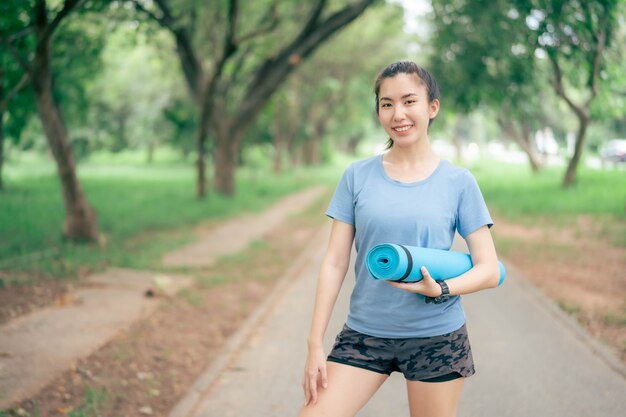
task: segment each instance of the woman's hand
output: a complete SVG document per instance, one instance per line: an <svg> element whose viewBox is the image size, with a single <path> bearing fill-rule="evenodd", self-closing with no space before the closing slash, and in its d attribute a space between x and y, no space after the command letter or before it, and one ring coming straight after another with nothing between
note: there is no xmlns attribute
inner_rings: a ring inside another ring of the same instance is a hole
<svg viewBox="0 0 626 417"><path fill-rule="evenodd" d="M318 394L318 388L321 382L321 387L326 388L328 383L327 380L326 356L322 347L310 347L309 348L304 372L303 385L305 400L304 404L305 406L311 403L315 404L317 402Z"/></svg>
<svg viewBox="0 0 626 417"><path fill-rule="evenodd" d="M438 297L442 294L442 289L430 275L426 268L423 265L421 268L421 272L424 278L418 282L400 282L386 281L391 285L395 287L409 292L421 294L425 296L432 297Z"/></svg>

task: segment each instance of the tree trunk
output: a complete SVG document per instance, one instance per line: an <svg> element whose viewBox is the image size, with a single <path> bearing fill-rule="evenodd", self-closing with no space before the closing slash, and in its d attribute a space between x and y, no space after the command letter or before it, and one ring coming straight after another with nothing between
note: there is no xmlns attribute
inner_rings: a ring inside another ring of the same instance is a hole
<svg viewBox="0 0 626 417"><path fill-rule="evenodd" d="M314 127L314 134L309 138L305 142L303 148L303 159L306 166L311 166L318 165L321 161L321 154L320 150L321 146L321 142L323 135L324 128L318 123Z"/></svg>
<svg viewBox="0 0 626 417"><path fill-rule="evenodd" d="M276 175L282 173L283 169L283 159L284 151L286 148L284 138L280 135L274 136L274 143L273 166L273 171Z"/></svg>
<svg viewBox="0 0 626 417"><path fill-rule="evenodd" d="M527 124L522 121L522 127L523 135L519 134L514 125L506 115L498 117L497 121L504 135L517 144L526 154L532 171L534 172L538 172L541 166L531 143L531 133Z"/></svg>
<svg viewBox="0 0 626 417"><path fill-rule="evenodd" d="M3 124L4 112L0 112L0 191L4 190L3 174L4 154L4 129ZM2 84L0 82L0 97L1 95Z"/></svg>
<svg viewBox="0 0 626 417"><path fill-rule="evenodd" d="M148 144L146 156L146 163L148 164L152 164L154 161L154 156L156 148L156 144L155 144L151 142L151 143Z"/></svg>
<svg viewBox="0 0 626 417"><path fill-rule="evenodd" d="M215 187L217 192L225 195L232 196L235 190L235 179L237 147L232 145L235 143L231 144L225 144L222 146L217 146L214 153L213 153L215 169Z"/></svg>
<svg viewBox="0 0 626 417"><path fill-rule="evenodd" d="M116 134L111 148L112 152L120 152L128 147L127 132L127 126L129 109L124 106L116 112L116 128L115 130Z"/></svg>
<svg viewBox="0 0 626 417"><path fill-rule="evenodd" d="M582 155L586 138L586 131L590 122L590 118L583 115L579 115L579 128L577 133L574 154L568 164L562 183L562 187L568 187L575 183L576 179L577 167Z"/></svg>
<svg viewBox="0 0 626 417"><path fill-rule="evenodd" d="M214 169L215 178L214 183L216 191L227 196L232 196L235 191L235 175L237 164L237 157L242 139L245 131L240 129L230 129L230 123L223 123L216 127L216 146L213 153Z"/></svg>
<svg viewBox="0 0 626 417"><path fill-rule="evenodd" d="M99 236L95 211L88 203L85 197L76 174L74 160L66 128L57 105L54 100L52 90L51 57L51 46L50 37L46 40L38 42L32 68L32 84L35 95L37 109L49 147L54 157L62 187L65 207L65 221L63 232L65 238L75 241L97 241ZM46 29L45 15L39 15L36 24L36 29L39 39Z"/></svg>
<svg viewBox="0 0 626 417"><path fill-rule="evenodd" d="M352 155L356 155L356 151L358 146L361 141L361 135L353 135L349 137L349 138L346 145L346 150L347 154Z"/></svg>
<svg viewBox="0 0 626 417"><path fill-rule="evenodd" d="M208 127L208 122L207 118L204 114L204 106L200 112L199 125L197 130L196 143L197 154L196 167L197 174L196 191L196 196L199 198L204 198L207 192L206 187L206 139Z"/></svg>
<svg viewBox="0 0 626 417"><path fill-rule="evenodd" d="M0 191L4 190L3 174L4 154L4 128L3 124L4 116L4 110L0 108ZM4 99L3 78L3 71L4 70L0 69L0 103Z"/></svg>

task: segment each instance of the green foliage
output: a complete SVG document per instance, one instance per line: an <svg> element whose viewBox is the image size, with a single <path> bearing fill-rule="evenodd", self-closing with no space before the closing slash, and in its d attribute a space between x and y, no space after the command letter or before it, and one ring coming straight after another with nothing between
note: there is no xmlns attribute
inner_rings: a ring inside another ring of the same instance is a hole
<svg viewBox="0 0 626 417"><path fill-rule="evenodd" d="M489 106L501 120L512 120L532 131L548 125L562 137L576 129L577 120L566 102L559 98L553 85L556 77L553 62L558 62L565 92L572 101L583 108L592 95L592 86L597 86L598 96L591 109L592 118L603 122L612 129L611 122L622 120L626 103L624 70L624 13L626 5L615 1L541 0L452 1L434 0L432 17L433 29L431 40L432 68L441 85L443 101L443 116L448 116L450 110L467 113L481 105ZM607 36L606 49L598 62L600 70L599 78L594 82L592 70L600 36ZM593 138L591 145L596 149L599 144L598 138ZM615 135L620 136L618 126ZM607 30L601 35L602 28Z"/></svg>
<svg viewBox="0 0 626 417"><path fill-rule="evenodd" d="M525 47L522 42L525 30L524 18L518 14L511 13L511 4L508 0L467 2L434 0L432 4L433 8L432 16L434 31L432 38L432 69L440 81L444 97L452 102L460 111L467 112L481 102L489 102L497 105L512 95L528 95L523 87L533 80L533 49Z"/></svg>
<svg viewBox="0 0 626 417"><path fill-rule="evenodd" d="M32 37L17 34L24 33L29 24L27 12L32 6L31 2L12 0L0 1L0 36L5 39L15 36L12 49L13 53L3 45L0 49L0 81L3 93L0 97L1 102L20 81L24 73L23 69L16 60L14 54L26 57L33 46L33 41ZM4 133L11 142L18 143L20 139L22 131L28 120L36 112L32 94L27 85L16 94L9 103L4 115Z"/></svg>
<svg viewBox="0 0 626 417"><path fill-rule="evenodd" d="M108 149L117 152L127 149L149 149L164 143L182 141L175 135L182 134L190 135L190 114L179 99L186 93L176 70L172 70L177 64L172 55L162 52L173 48L171 40L164 32L152 33L149 29L150 25L145 23L140 25L125 22L111 28L102 56L103 66L101 73L89 87L90 102L94 104L90 109L85 132L96 142L94 147Z"/></svg>
<svg viewBox="0 0 626 417"><path fill-rule="evenodd" d="M101 55L105 45L106 33L109 26L108 22L100 16L90 13L75 14L70 16L59 28L55 34L53 46L53 86L56 101L63 110L63 116L71 132L73 127L82 128L87 117L91 102L88 92L90 86L99 75L103 67Z"/></svg>

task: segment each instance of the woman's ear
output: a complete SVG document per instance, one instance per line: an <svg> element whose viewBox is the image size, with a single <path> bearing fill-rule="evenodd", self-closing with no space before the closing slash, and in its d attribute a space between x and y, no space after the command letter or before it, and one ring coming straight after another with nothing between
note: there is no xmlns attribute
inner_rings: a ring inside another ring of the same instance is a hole
<svg viewBox="0 0 626 417"><path fill-rule="evenodd" d="M434 119L437 116L439 109L440 104L439 99L435 99L430 102L429 107L430 112L429 115L430 119Z"/></svg>

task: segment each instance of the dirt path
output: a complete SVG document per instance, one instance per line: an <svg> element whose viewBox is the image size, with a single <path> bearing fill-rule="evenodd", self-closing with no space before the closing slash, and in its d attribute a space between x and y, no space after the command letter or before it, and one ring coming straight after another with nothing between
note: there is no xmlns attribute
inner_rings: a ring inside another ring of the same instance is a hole
<svg viewBox="0 0 626 417"><path fill-rule="evenodd" d="M626 248L611 245L595 228L594 223L589 218L581 217L576 224L561 228L544 224L532 226L512 223L498 217L493 231L499 253L518 269L533 284L563 310L574 317L593 336L613 349L622 362L626 364L626 272Z"/></svg>
<svg viewBox="0 0 626 417"><path fill-rule="evenodd" d="M162 298L153 295L172 295L193 284L194 279L179 275L112 269L104 273L88 277L79 287L63 296L66 302L51 307L47 307L9 321L0 327L0 410L8 408L25 399L31 398L68 370L85 373L84 369L76 364L101 348L110 341L134 326L138 322L147 320L162 304ZM300 212L311 205L325 191L320 186L287 196L259 215L247 216L243 219L235 219L204 233L198 242L165 257L167 265L205 267L216 262L222 256L239 252L249 246L251 242L264 237L292 215ZM63 399L72 390L63 389Z"/></svg>
<svg viewBox="0 0 626 417"><path fill-rule="evenodd" d="M250 215L230 220L222 224L196 241L166 255L163 260L164 265L170 267L204 267L209 266L222 256L238 252L246 248L253 240L257 239L275 228L289 216L309 206L324 191L323 187L315 187L284 198L269 209L258 215Z"/></svg>

